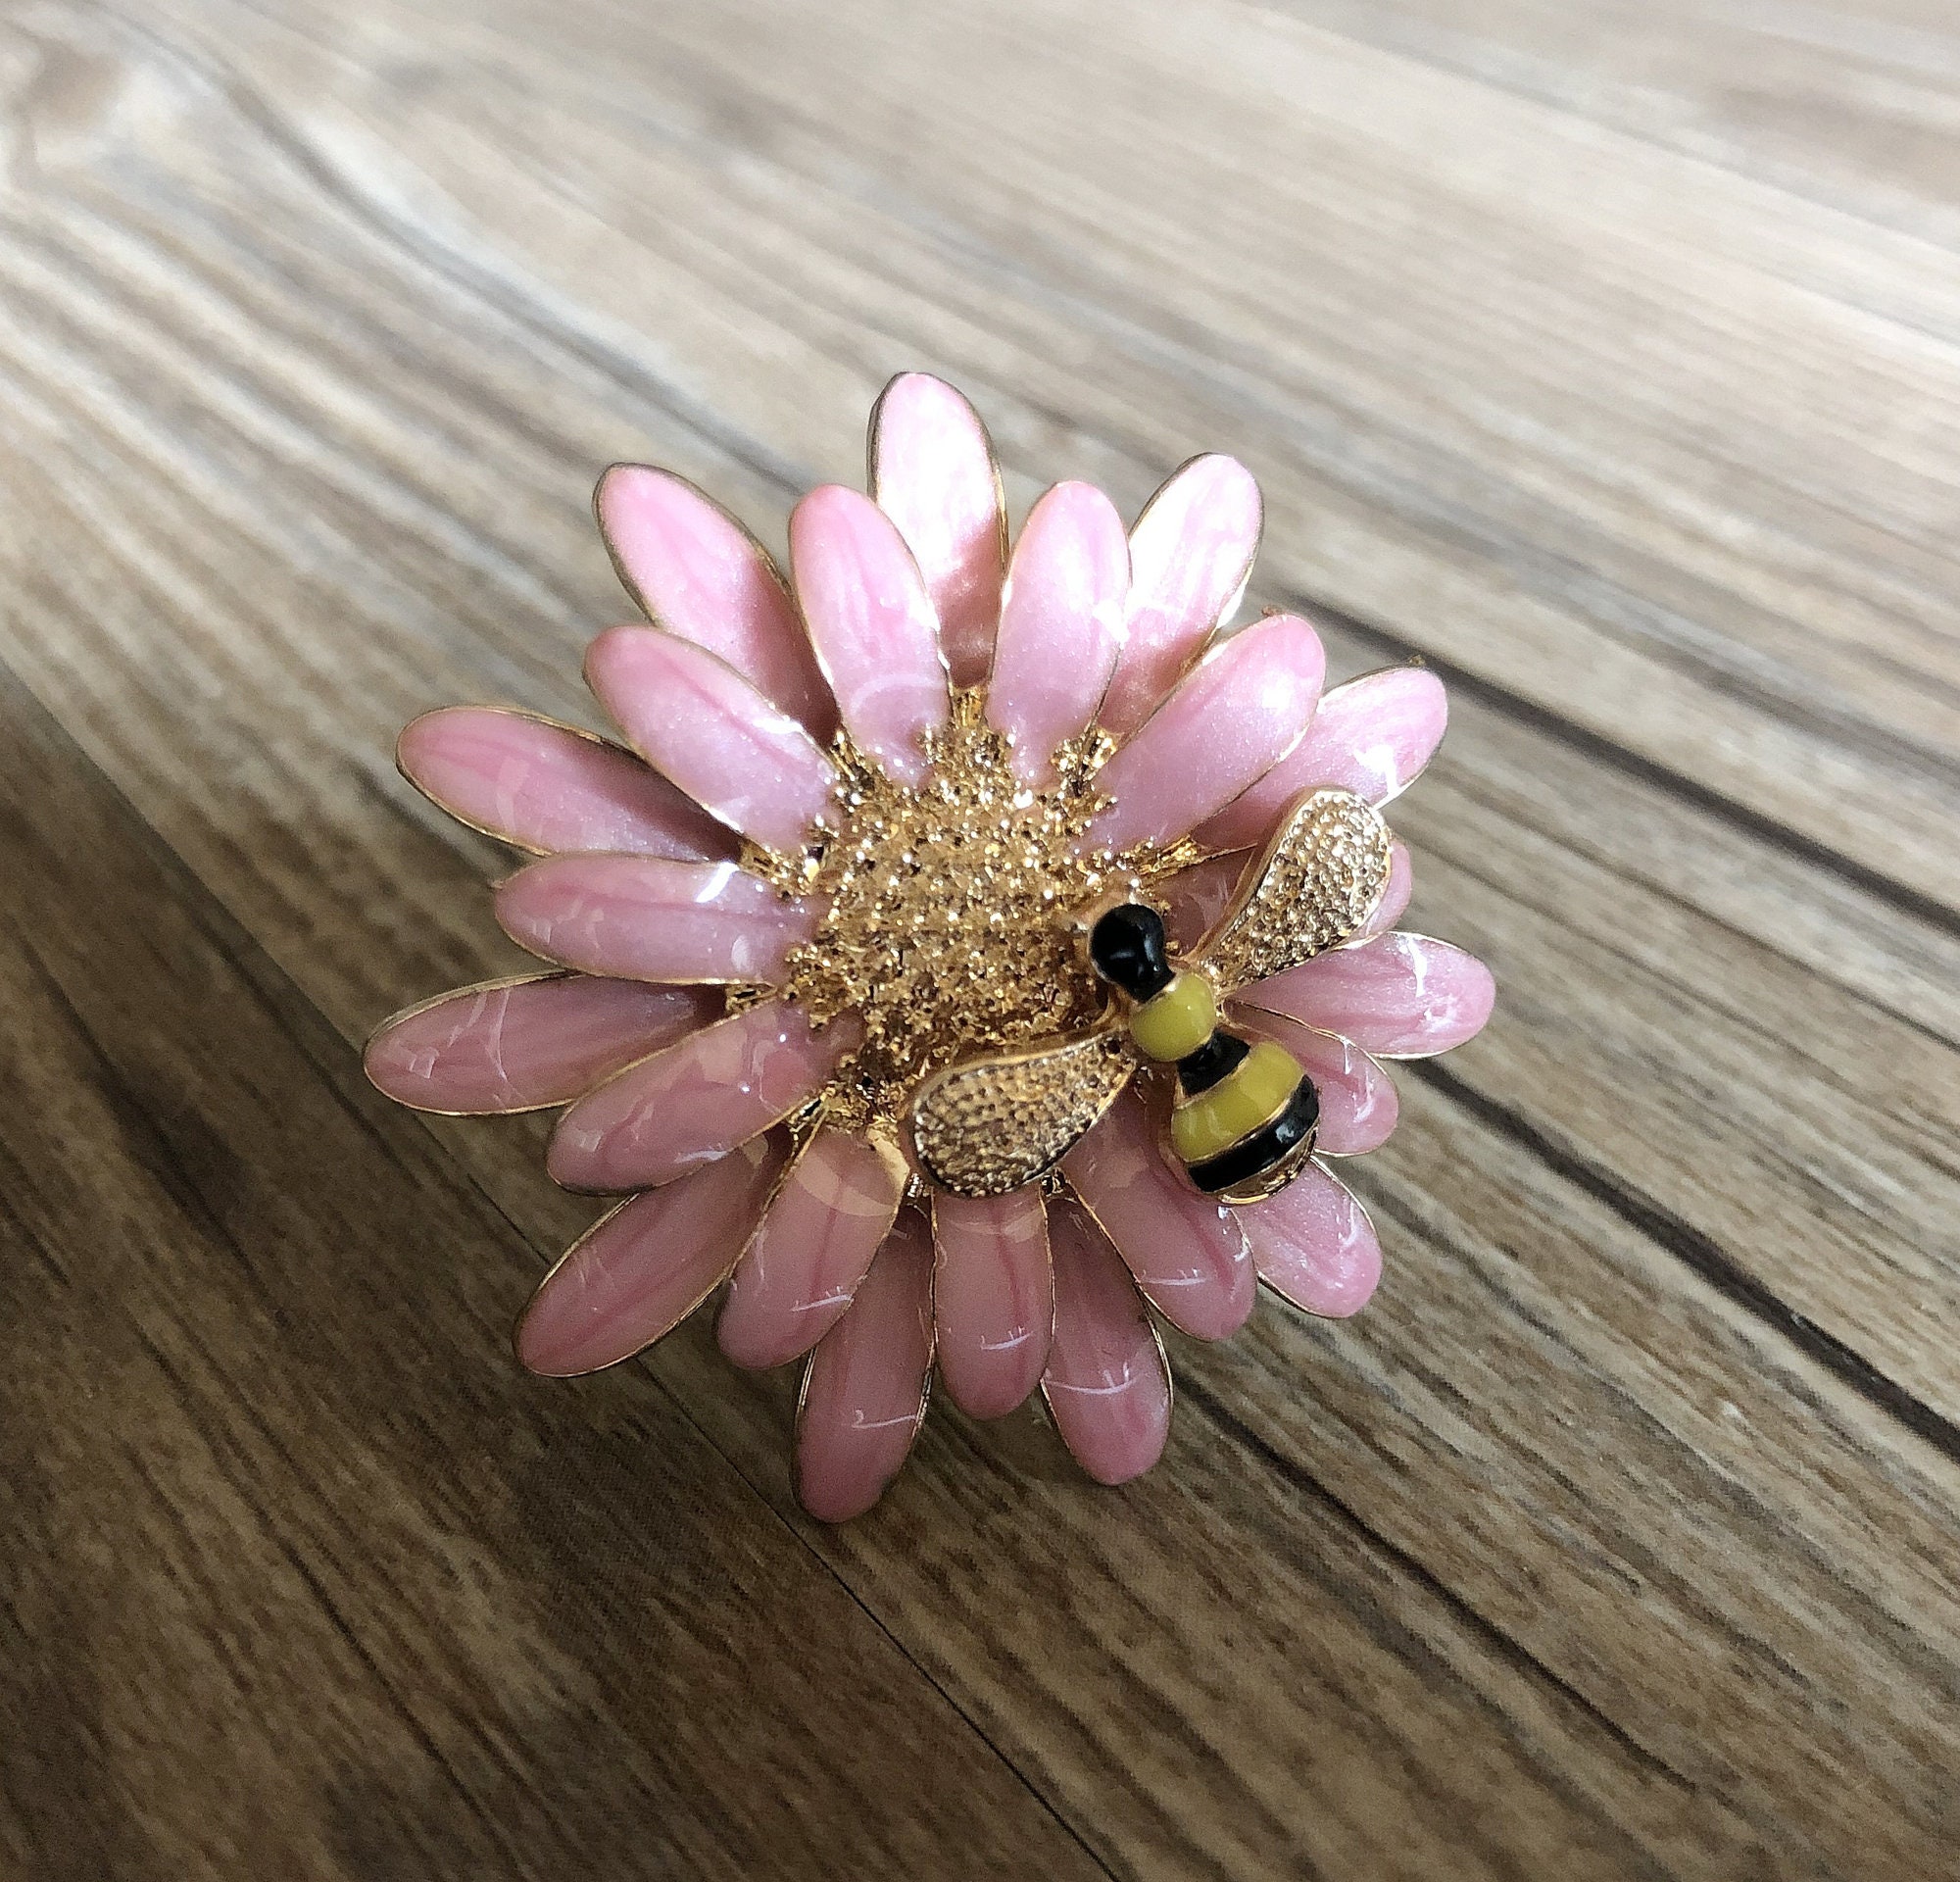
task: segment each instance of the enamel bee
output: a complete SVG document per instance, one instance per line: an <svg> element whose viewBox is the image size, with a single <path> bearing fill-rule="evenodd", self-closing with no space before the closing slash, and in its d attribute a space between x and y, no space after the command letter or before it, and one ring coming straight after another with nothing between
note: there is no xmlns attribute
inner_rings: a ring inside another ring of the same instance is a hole
<svg viewBox="0 0 1960 1882"><path fill-rule="evenodd" d="M1284 972L1358 935L1379 902L1389 878L1393 836L1378 812L1350 791L1320 788L1295 803L1215 927L1182 963L1174 959L1160 911L1136 898L1076 913L1090 966L1111 995L1102 1019L1084 1030L963 1061L924 1079L912 1096L907 1122L912 1161L933 1182L960 1196L998 1195L1047 1175L1141 1072L1169 1085L1165 1153L1195 1188L1224 1204L1241 1205L1274 1195L1303 1167L1314 1146L1319 1105L1313 1083L1291 1054L1273 1041L1246 1039L1218 1022L1221 1003L1253 982Z"/></svg>

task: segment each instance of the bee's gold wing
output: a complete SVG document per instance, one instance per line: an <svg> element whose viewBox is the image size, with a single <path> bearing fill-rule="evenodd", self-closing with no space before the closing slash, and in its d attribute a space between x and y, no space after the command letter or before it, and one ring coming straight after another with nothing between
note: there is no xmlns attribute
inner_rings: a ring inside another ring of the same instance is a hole
<svg viewBox="0 0 1960 1882"><path fill-rule="evenodd" d="M1226 915L1198 954L1226 993L1290 969L1354 936L1378 904L1389 879L1393 836L1381 816L1361 798L1344 789L1324 788L1307 793L1289 811L1272 842L1248 874Z"/></svg>
<svg viewBox="0 0 1960 1882"><path fill-rule="evenodd" d="M1134 1074L1137 1064L1120 1026L1111 1022L1091 1031L1040 1040L1025 1048L968 1060L925 1079L914 1093L909 1113L910 1147L917 1165L938 1185L961 1197L1001 1195L1046 1175L1105 1112Z"/></svg>

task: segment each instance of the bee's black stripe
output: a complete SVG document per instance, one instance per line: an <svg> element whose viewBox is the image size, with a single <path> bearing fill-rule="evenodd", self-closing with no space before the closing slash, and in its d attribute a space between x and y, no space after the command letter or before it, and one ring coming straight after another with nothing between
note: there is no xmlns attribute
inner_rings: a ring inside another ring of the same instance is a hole
<svg viewBox="0 0 1960 1882"><path fill-rule="evenodd" d="M1177 1074L1181 1088L1188 1097L1194 1097L1219 1083L1247 1058L1250 1049L1247 1042L1221 1030L1214 1030L1204 1044L1177 1062Z"/></svg>
<svg viewBox="0 0 1960 1882"><path fill-rule="evenodd" d="M1262 1172L1300 1143L1316 1125L1320 1105L1311 1079L1303 1077L1284 1110L1276 1117L1212 1159L1190 1167L1190 1177L1199 1189L1213 1194Z"/></svg>

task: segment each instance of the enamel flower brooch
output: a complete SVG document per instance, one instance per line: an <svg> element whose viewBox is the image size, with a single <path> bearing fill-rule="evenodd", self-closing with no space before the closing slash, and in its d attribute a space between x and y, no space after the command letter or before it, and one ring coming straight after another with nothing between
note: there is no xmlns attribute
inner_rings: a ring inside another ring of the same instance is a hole
<svg viewBox="0 0 1960 1882"><path fill-rule="evenodd" d="M411 723L399 744L404 774L459 820L539 857L496 891L499 922L549 970L450 993L385 1021L368 1047L368 1072L387 1095L423 1111L482 1114L564 1105L547 1163L561 1185L622 1198L556 1263L518 1323L516 1354L532 1371L563 1377L620 1362L726 1287L717 1333L730 1360L757 1368L807 1359L797 1421L797 1493L814 1516L842 1520L871 1507L903 1462L924 1416L930 1374L973 1416L1005 1414L1039 1390L1069 1451L1105 1484L1148 1469L1168 1435L1170 1372L1151 1310L1192 1337L1220 1339L1247 1319L1258 1281L1310 1313L1351 1314L1375 1288L1381 1256L1367 1215L1323 1161L1376 1148L1395 1124L1396 1093L1377 1061L1441 1053L1476 1033L1494 1000L1489 970L1461 950L1394 927L1410 895L1410 861L1380 813L1428 762L1446 723L1442 686L1421 667L1383 670L1321 694L1323 649L1306 620L1274 614L1227 634L1260 533L1257 488L1232 459L1200 456L1168 479L1129 531L1097 488L1062 482L1038 500L1011 551L989 439L965 399L936 378L907 373L889 385L871 420L869 496L832 485L809 492L790 518L791 583L742 526L680 477L630 465L600 481L596 511L618 570L652 624L612 628L591 645L585 674L624 744L509 709L442 709Z"/></svg>

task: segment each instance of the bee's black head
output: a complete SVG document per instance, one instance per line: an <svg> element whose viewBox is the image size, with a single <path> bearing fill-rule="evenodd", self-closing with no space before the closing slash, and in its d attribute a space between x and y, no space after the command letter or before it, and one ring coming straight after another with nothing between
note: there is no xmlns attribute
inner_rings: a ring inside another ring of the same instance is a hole
<svg viewBox="0 0 1960 1882"><path fill-rule="evenodd" d="M1140 1003L1158 993L1174 976L1168 962L1164 921L1155 910L1139 903L1125 903L1105 913L1094 923L1089 940L1090 960L1097 973Z"/></svg>

